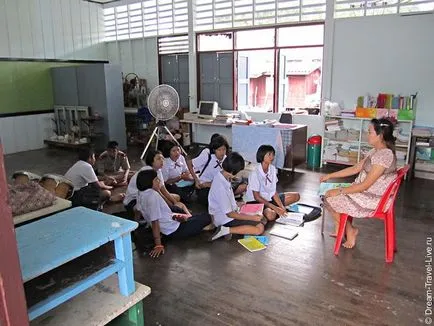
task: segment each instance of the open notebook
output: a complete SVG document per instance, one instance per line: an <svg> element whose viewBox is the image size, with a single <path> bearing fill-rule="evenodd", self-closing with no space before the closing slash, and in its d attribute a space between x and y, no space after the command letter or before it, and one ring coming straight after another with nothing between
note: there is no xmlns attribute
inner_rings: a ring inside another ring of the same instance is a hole
<svg viewBox="0 0 434 326"><path fill-rule="evenodd" d="M331 189L341 188L350 186L352 184L350 183L332 183L324 182L320 184L320 187L318 193L320 196L324 196L327 191Z"/></svg>

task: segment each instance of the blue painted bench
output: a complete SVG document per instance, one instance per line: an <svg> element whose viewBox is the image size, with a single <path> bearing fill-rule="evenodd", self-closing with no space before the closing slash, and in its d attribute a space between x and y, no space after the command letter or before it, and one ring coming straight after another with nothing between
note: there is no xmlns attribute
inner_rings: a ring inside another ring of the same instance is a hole
<svg viewBox="0 0 434 326"><path fill-rule="evenodd" d="M133 268L131 238L130 233L138 227L138 223L81 207L77 207L50 216L36 222L16 228L16 235L23 282L29 281L93 250L113 240L115 247L115 259L111 260L109 264L87 277L60 291L29 308L29 319L32 320L75 296L117 272L120 293L126 297L135 291L135 285L133 277Z"/></svg>

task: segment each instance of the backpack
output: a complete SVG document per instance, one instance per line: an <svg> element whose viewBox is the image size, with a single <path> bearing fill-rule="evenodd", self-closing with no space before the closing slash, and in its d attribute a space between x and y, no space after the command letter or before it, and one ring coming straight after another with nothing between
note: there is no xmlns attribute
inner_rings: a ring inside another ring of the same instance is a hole
<svg viewBox="0 0 434 326"><path fill-rule="evenodd" d="M208 159L202 170L199 175L199 179L201 177L205 170L208 166L210 162L211 158L211 152L209 152L208 155Z"/></svg>

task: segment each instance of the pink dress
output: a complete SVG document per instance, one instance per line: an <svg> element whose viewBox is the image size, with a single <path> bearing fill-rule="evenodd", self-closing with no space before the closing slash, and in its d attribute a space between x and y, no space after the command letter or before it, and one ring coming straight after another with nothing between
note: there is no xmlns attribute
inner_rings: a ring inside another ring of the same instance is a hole
<svg viewBox="0 0 434 326"><path fill-rule="evenodd" d="M388 186L396 177L396 157L389 148L377 150L375 148L368 152L367 156L362 169L353 184L357 184L361 183L365 180L373 165L379 165L384 167L385 169L384 173L366 190L360 193L344 194L333 197L326 198L325 203L326 207L331 207L335 212L348 214L353 217L366 217L373 213L377 206L381 198Z"/></svg>

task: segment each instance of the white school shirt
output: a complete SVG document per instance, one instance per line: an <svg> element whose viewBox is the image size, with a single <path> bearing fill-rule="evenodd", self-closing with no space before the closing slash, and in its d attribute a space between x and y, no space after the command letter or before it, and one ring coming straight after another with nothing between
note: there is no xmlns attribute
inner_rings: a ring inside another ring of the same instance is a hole
<svg viewBox="0 0 434 326"><path fill-rule="evenodd" d="M151 188L144 191L139 191L137 199L137 208L141 213L144 219L150 224L154 221L158 220L160 225L160 232L165 235L169 235L176 231L179 227L180 223L172 219L172 212L170 208L158 192Z"/></svg>
<svg viewBox="0 0 434 326"><path fill-rule="evenodd" d="M86 187L89 183L93 183L99 181L92 166L90 163L80 160L79 160L66 172L65 177L71 181L74 186L74 191L80 190L81 188Z"/></svg>
<svg viewBox="0 0 434 326"><path fill-rule="evenodd" d="M179 177L182 173L187 172L189 171L185 160L184 156L180 155L176 162L174 161L169 157L170 158L165 158L164 163L162 170L163 177L165 182L170 179L173 178Z"/></svg>
<svg viewBox="0 0 434 326"><path fill-rule="evenodd" d="M153 168L150 166L143 166L140 170L136 172L130 180L127 188L123 203L126 206L133 200L137 199L138 190L137 185L137 177L139 173L140 172L144 170L150 170ZM164 180L163 175L161 169L155 172L157 172L157 177L159 178L160 182L160 186L164 186Z"/></svg>
<svg viewBox="0 0 434 326"><path fill-rule="evenodd" d="M209 207L208 208L209 214L213 216L215 225L220 226L232 221L234 219L227 216L228 213L232 212L237 210L237 206L231 185L231 183L224 177L222 173L218 173L215 177L211 185L208 200Z"/></svg>
<svg viewBox="0 0 434 326"><path fill-rule="evenodd" d="M208 165L203 173L201 173L204 167L208 160L209 156L201 155L192 160L195 171L200 171L198 176L201 183L212 182L214 178L222 169L222 164L226 157L226 154L222 160L218 160L215 155L216 154L211 154L211 158Z"/></svg>
<svg viewBox="0 0 434 326"><path fill-rule="evenodd" d="M259 192L262 198L270 202L276 191L276 186L278 181L276 168L272 165L269 166L268 173L264 173L263 169L261 164L258 164L254 170L249 174L249 178L248 183L245 200L248 201L254 201L253 191Z"/></svg>

